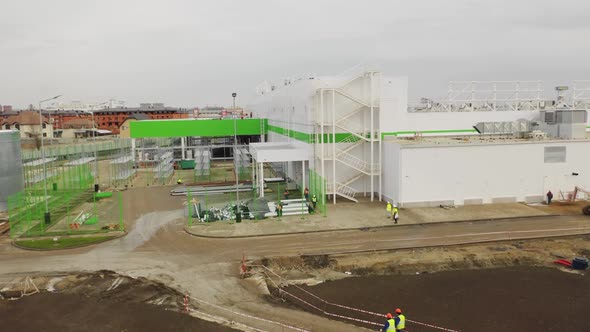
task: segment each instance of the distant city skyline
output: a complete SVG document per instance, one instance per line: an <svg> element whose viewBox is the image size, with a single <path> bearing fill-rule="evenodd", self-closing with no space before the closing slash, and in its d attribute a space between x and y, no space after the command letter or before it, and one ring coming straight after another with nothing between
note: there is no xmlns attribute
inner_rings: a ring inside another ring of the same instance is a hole
<svg viewBox="0 0 590 332"><path fill-rule="evenodd" d="M547 90L556 85L568 85L572 80L590 79L590 44L585 42L590 31L590 3L585 1L509 0L403 1L270 1L114 1L89 2L72 0L42 1L25 0L4 3L0 15L0 104L23 108L60 93L64 102L73 100L106 101L112 98L134 105L144 102L159 102L180 107L212 105L232 105L231 92L238 92L237 104L244 106L255 96L255 87L263 81L278 82L283 78L298 77L313 73L319 76L337 74L359 63L377 63L385 74L409 76L411 98L444 96L449 80L543 80Z"/></svg>

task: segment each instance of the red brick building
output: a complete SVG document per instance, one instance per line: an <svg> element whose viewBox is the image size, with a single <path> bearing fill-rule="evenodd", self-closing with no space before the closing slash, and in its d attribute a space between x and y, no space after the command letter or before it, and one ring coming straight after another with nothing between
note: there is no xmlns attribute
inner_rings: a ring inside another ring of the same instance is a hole
<svg viewBox="0 0 590 332"><path fill-rule="evenodd" d="M146 106L142 103L142 107L134 108L112 108L93 111L96 124L99 129L109 130L114 134L119 134L119 129L122 123L132 114L145 114L151 119L178 119L189 118L191 111L187 109L159 106ZM56 129L63 129L65 123L77 118L81 118L92 119L92 115L87 112L79 111L51 111L49 114Z"/></svg>

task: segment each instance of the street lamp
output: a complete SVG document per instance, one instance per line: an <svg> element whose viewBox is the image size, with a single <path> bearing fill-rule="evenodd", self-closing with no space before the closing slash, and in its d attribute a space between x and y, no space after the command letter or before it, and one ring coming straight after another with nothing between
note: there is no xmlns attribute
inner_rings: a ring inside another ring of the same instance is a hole
<svg viewBox="0 0 590 332"><path fill-rule="evenodd" d="M95 166L95 175L96 183L94 184L98 184L99 178L98 159L98 155L97 150L98 148L96 144L96 132L97 130L94 115L94 111L87 111L83 110L82 112L87 114L91 114L91 116L93 124L93 143L95 151L94 150Z"/></svg>
<svg viewBox="0 0 590 332"><path fill-rule="evenodd" d="M48 205L47 184L47 167L45 157L43 129L42 107L42 103L57 99L62 96L57 94L57 96L47 99L39 101L39 117L40 125L41 147L42 157L44 177L44 194L45 208L44 223L50 223L50 214Z"/></svg>
<svg viewBox="0 0 590 332"><path fill-rule="evenodd" d="M234 120L234 166L236 182L236 222L241 222L241 212L239 198L239 175L238 171L237 150L237 121L235 111L235 98L237 97L237 93L233 92L232 94L233 102L233 107L232 112Z"/></svg>

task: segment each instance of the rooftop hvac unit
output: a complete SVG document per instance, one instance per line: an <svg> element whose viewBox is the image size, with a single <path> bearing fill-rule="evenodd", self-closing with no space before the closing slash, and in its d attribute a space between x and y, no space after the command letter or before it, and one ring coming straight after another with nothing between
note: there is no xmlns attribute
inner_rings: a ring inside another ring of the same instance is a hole
<svg viewBox="0 0 590 332"><path fill-rule="evenodd" d="M554 124L555 122L555 113L553 112L544 112L544 122L548 124Z"/></svg>
<svg viewBox="0 0 590 332"><path fill-rule="evenodd" d="M514 134L519 133L530 132L532 125L530 121L526 120L521 120L513 122L481 122L472 127L480 134Z"/></svg>

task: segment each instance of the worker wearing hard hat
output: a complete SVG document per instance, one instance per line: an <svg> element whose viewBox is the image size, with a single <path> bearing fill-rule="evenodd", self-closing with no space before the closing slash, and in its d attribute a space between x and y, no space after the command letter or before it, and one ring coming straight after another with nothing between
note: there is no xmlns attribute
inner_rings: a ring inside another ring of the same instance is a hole
<svg viewBox="0 0 590 332"><path fill-rule="evenodd" d="M387 204L386 208L387 214L387 218L391 218L392 216L392 211L393 207L391 203L391 202L388 201Z"/></svg>
<svg viewBox="0 0 590 332"><path fill-rule="evenodd" d="M401 309L397 308L395 311L396 316L394 319L395 326L395 330L393 331L401 332L405 332L405 321L406 321L405 317L402 312Z"/></svg>
<svg viewBox="0 0 590 332"><path fill-rule="evenodd" d="M395 323L395 321L392 314L391 313L387 313L386 318L387 319L382 329L382 332L396 332Z"/></svg>
<svg viewBox="0 0 590 332"><path fill-rule="evenodd" d="M393 220L394 218L394 223L397 224L399 219L399 210L397 206L398 205L394 205L392 210Z"/></svg>

